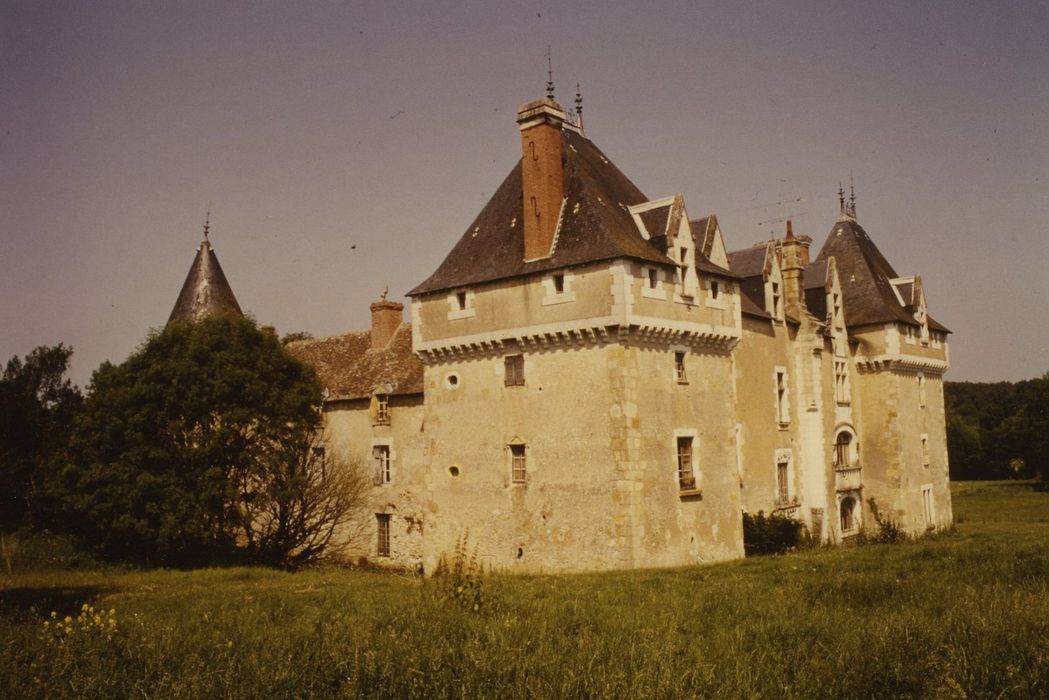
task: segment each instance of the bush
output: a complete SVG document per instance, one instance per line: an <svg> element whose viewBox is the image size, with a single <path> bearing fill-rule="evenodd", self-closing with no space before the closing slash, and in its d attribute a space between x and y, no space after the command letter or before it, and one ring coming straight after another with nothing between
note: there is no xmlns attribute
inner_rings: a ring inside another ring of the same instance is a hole
<svg viewBox="0 0 1049 700"><path fill-rule="evenodd" d="M482 568L477 559L477 552L475 547L473 554L468 556L468 533L457 538L453 561L449 564L443 554L434 572L434 578L439 581L439 598L450 602L465 611L479 613L493 607L493 599L486 587Z"/></svg>
<svg viewBox="0 0 1049 700"><path fill-rule="evenodd" d="M910 537L898 522L890 516L881 513L874 498L868 498L868 505L875 521L876 528L873 533L866 536L865 541L876 543L890 544L908 540Z"/></svg>
<svg viewBox="0 0 1049 700"><path fill-rule="evenodd" d="M794 550L809 543L809 538L806 527L801 521L773 513L766 516L762 510L755 514L743 513L744 548L746 556L779 554Z"/></svg>

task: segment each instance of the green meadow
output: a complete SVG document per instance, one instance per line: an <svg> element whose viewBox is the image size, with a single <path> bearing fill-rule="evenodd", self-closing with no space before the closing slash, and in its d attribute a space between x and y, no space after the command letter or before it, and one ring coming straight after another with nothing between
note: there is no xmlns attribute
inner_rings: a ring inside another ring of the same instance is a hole
<svg viewBox="0 0 1049 700"><path fill-rule="evenodd" d="M1038 698L1049 696L1049 494L1015 482L968 482L953 484L956 529L901 544L857 544L692 568L569 576L433 578L322 568L295 573L243 568L188 571L142 571L69 563L51 567L24 548L12 556L0 582L0 694L9 698L116 697L198 698L371 697L654 697L837 698L847 697Z"/></svg>

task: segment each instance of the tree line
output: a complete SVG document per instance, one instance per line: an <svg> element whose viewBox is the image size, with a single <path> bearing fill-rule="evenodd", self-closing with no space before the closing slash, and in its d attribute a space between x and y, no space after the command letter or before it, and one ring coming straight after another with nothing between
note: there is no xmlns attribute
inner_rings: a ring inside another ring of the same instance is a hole
<svg viewBox="0 0 1049 700"><path fill-rule="evenodd" d="M948 448L951 478L959 480L1006 479L1042 479L1049 476L1049 373L1041 377L1017 382L974 383L970 382L946 382L944 391L947 420Z"/></svg>
<svg viewBox="0 0 1049 700"><path fill-rule="evenodd" d="M173 324L154 334L122 364L103 363L93 374L85 394L65 377L73 350L63 345L37 348L23 358L11 358L0 377L0 531L24 529L65 533L100 558L150 565L185 566L248 563L295 567L332 553L345 538L369 485L358 467L325 453L318 440L321 423L321 388L312 370L288 354L276 334L242 318L214 318L191 324Z"/></svg>

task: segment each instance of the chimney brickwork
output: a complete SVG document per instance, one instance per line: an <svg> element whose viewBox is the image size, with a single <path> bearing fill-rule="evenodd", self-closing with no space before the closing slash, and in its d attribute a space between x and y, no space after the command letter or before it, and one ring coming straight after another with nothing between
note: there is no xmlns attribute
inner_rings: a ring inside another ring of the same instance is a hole
<svg viewBox="0 0 1049 700"><path fill-rule="evenodd" d="M403 304L384 299L371 303L371 348L380 349L386 347L400 325L402 321Z"/></svg>
<svg viewBox="0 0 1049 700"><path fill-rule="evenodd" d="M796 319L802 319L804 307L804 283L803 274L804 268L809 262L809 250L812 240L809 236L795 237L792 230L792 223L789 219L786 224L787 229L785 238L779 243L781 258L780 263L784 286L784 294L785 310L787 314Z"/></svg>
<svg viewBox="0 0 1049 700"><path fill-rule="evenodd" d="M566 114L557 102L549 97L522 105L519 109L517 121L521 132L522 144L522 167L524 223L524 260L532 260L549 257L564 196L564 170L562 156L562 139L561 130Z"/></svg>

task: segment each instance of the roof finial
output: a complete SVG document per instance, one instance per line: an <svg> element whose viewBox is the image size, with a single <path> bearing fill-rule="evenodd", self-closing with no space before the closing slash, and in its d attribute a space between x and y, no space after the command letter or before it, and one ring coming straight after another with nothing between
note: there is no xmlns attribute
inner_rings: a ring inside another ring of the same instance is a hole
<svg viewBox="0 0 1049 700"><path fill-rule="evenodd" d="M552 100L554 99L554 84L552 74L552 58L550 46L548 44L548 49L546 54L548 65L548 80L546 85L547 97Z"/></svg>
<svg viewBox="0 0 1049 700"><path fill-rule="evenodd" d="M786 233L785 240L792 240L794 237L792 229L792 220L788 218L786 221Z"/></svg>
<svg viewBox="0 0 1049 700"><path fill-rule="evenodd" d="M854 220L856 217L856 200L854 184L852 171L850 169L850 200L848 208L848 213Z"/></svg>
<svg viewBox="0 0 1049 700"><path fill-rule="evenodd" d="M386 300L389 290L388 284L386 284L383 289L380 296L381 296L381 300Z"/></svg>
<svg viewBox="0 0 1049 700"><path fill-rule="evenodd" d="M577 82L577 91L575 97L575 108L579 129L582 134L584 132L583 125L583 97L582 99L580 84Z"/></svg>
<svg viewBox="0 0 1049 700"><path fill-rule="evenodd" d="M206 216L206 220L203 229L204 237L205 241L209 241L210 221L210 210L211 204L209 203L207 210Z"/></svg>
<svg viewBox="0 0 1049 700"><path fill-rule="evenodd" d="M839 215L844 216L846 212L845 207L845 195L843 187L841 181L839 181Z"/></svg>

